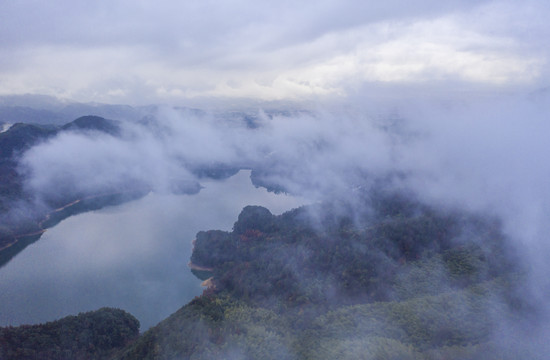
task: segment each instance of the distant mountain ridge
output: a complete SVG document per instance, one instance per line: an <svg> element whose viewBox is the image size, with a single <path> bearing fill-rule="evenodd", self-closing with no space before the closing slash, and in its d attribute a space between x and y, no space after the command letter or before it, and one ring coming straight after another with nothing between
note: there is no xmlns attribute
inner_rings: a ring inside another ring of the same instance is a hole
<svg viewBox="0 0 550 360"><path fill-rule="evenodd" d="M0 96L0 123L27 123L45 125L62 125L85 114L93 114L101 117L119 120L127 120L136 121L141 119L154 111L155 106L146 106L134 107L127 105L116 105L96 103L82 103L66 100L61 100L54 97L39 95L12 95L10 96Z"/></svg>
<svg viewBox="0 0 550 360"><path fill-rule="evenodd" d="M108 120L99 116L89 115L80 117L69 123L62 126L60 130L94 130L104 132L113 135L120 135L120 127L117 122L112 120Z"/></svg>

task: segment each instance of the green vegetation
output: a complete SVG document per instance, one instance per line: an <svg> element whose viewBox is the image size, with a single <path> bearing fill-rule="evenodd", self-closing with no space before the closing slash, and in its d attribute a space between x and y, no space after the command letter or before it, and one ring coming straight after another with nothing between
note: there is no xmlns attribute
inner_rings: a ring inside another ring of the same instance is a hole
<svg viewBox="0 0 550 360"><path fill-rule="evenodd" d="M71 359L102 359L109 358L114 351L126 345L139 334L139 322L131 315L121 310L108 308L104 308L93 312L82 313L77 316L69 316L59 320L38 325L0 328L0 359Z"/></svg>
<svg viewBox="0 0 550 360"><path fill-rule="evenodd" d="M371 202L362 215L344 210L345 206L322 205L297 209L275 217L266 208L250 206L242 210L232 232L214 231L199 232L192 256L193 265L213 268L213 287L143 335L118 355L119 359L460 359L517 359L519 354L529 354L529 358L537 359L537 354L513 344L496 342L502 322L519 322L525 308L511 295L521 273L509 256L510 250L496 220L456 211L438 211L401 195L386 194Z"/></svg>

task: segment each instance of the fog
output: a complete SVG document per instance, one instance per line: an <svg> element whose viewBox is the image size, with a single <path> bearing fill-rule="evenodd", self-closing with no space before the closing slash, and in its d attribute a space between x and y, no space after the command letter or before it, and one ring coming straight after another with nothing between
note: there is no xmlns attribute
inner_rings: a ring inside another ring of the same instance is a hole
<svg viewBox="0 0 550 360"><path fill-rule="evenodd" d="M529 258L539 289L546 287L544 259L548 246L545 237L549 214L547 204L550 199L546 184L550 169L545 158L548 148L546 137L550 127L547 118L550 102L546 91L524 95L503 95L469 101L443 101L436 103L425 100L396 102L385 108L379 106L372 110L361 104L353 103L320 107L306 111L291 111L286 114L259 110L252 114L255 127L248 127L243 115L230 118L214 113L199 113L165 107L158 111L154 120L147 123L124 122L124 133L119 137L100 133L66 132L26 152L21 159L22 169L31 175L25 187L39 199L59 192L59 184L63 184L64 192L70 191L84 195L124 188L131 184L145 185L156 192L169 193L181 182L192 188L201 182L194 170L214 166L256 169L260 183L274 184L291 193L301 195L314 201L345 197L354 189L370 187L376 180L388 177L396 188L412 190L427 201L486 212L501 218L507 231Z"/></svg>
<svg viewBox="0 0 550 360"><path fill-rule="evenodd" d="M355 187L367 187L373 181L396 173L404 176L393 177L394 185L411 189L430 201L450 202L470 209L488 211L505 219L508 229L527 246L543 246L543 239L537 239L544 233L545 205L549 195L545 185L550 168L544 157L547 152L546 135L550 127L546 116L550 107L548 91L528 95L505 95L469 101L431 103L425 99L396 103L385 109L373 109L354 103L305 111L291 111L287 114L259 110L252 114L254 127L247 126L244 114L231 118L218 114L201 114L165 107L158 111L153 122L143 123L126 122L122 136L113 136L98 132L64 132L56 137L30 149L21 158L21 171L31 174L25 187L39 198L58 191L58 185L63 184L64 190L84 194L95 194L112 188L119 189L132 184L145 185L157 192L170 193L176 183L193 184L201 183L194 171L199 168L215 167L259 169L259 177L266 181L272 181L289 192L308 196L317 200L332 196L340 196Z"/></svg>

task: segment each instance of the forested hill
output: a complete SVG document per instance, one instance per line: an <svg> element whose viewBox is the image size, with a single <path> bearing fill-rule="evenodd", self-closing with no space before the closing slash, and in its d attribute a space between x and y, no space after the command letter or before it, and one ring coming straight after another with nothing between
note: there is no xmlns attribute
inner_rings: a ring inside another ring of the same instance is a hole
<svg viewBox="0 0 550 360"><path fill-rule="evenodd" d="M300 208L278 216L261 207L249 206L242 211L231 232L209 231L197 233L191 263L210 271L209 287L202 295L144 334L120 355L120 359L467 359L536 359L538 355L512 341L501 342L502 323L517 322L531 310L515 296L514 288L521 276L497 221L473 214L432 208L402 195L384 194L358 212L327 204Z"/></svg>
<svg viewBox="0 0 550 360"><path fill-rule="evenodd" d="M50 359L54 360L97 359L104 359L109 358L113 351L122 347L138 336L139 328L139 321L131 315L121 310L109 308L103 308L92 312L82 313L76 316L69 316L59 320L38 325L25 325L17 327L8 327L0 328L0 359Z"/></svg>

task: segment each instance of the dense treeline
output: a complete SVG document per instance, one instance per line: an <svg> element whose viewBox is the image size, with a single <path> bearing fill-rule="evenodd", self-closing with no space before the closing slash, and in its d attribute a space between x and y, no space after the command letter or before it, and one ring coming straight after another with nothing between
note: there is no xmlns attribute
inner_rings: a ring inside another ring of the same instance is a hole
<svg viewBox="0 0 550 360"><path fill-rule="evenodd" d="M139 321L131 315L121 310L108 308L103 308L96 311L84 313L74 316L69 316L59 320L38 325L26 325L15 327L8 327L0 328L0 359L104 359L109 357L113 351L122 347L132 340L136 338L139 333Z"/></svg>
<svg viewBox="0 0 550 360"><path fill-rule="evenodd" d="M210 231L198 233L191 261L195 264L213 268L217 287L240 298L271 299L274 295L292 305L312 302L329 305L354 302L399 300L412 295L405 292L409 279L417 274L420 262L424 267L432 266L433 274L444 274L445 278L432 277L430 281L432 289L421 290L437 293L449 286L461 288L505 274L513 269L509 257L505 256L504 239L497 222L458 212L439 212L396 195L374 206L370 214L353 219L344 213L335 217L332 210L302 208L274 217L266 208L249 206L244 209L234 227L234 232ZM313 221L310 211L317 211L321 217ZM332 289L332 295L326 292L328 284Z"/></svg>
<svg viewBox="0 0 550 360"><path fill-rule="evenodd" d="M275 217L266 208L251 206L244 208L231 232L209 231L197 233L192 259L194 264L213 269L212 285L204 294L146 333L119 356L124 359L211 359L216 358L259 359L517 359L520 353L530 358L538 358L524 347L521 351L511 342L497 342L503 323L519 322L525 311L524 305L514 294L514 288L521 276L497 221L459 211L437 210L402 195L385 194L373 197L363 211L347 211L345 206L318 205L297 209Z"/></svg>

